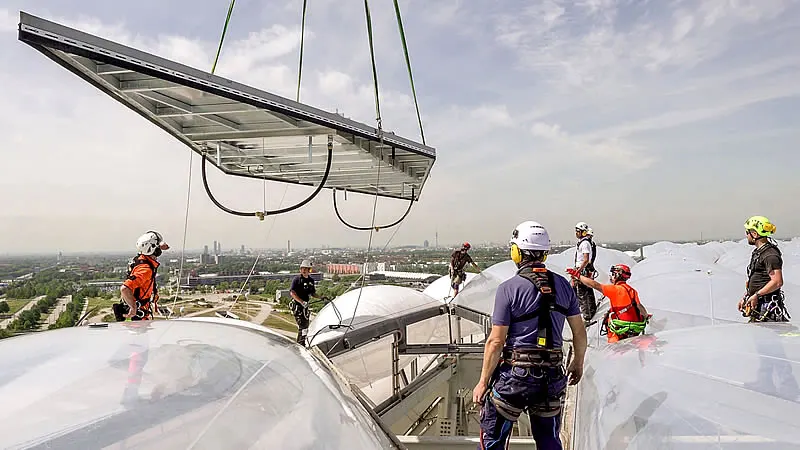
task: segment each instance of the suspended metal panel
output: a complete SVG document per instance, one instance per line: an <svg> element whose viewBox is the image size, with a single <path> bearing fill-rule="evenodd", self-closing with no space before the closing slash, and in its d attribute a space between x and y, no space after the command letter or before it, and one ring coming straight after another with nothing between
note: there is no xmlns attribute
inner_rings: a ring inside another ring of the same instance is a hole
<svg viewBox="0 0 800 450"><path fill-rule="evenodd" d="M385 131L382 146L376 128L165 59L21 12L18 39L28 44L177 138L227 174L314 186L320 183L325 172L327 151L327 136L334 135L333 164L325 186L375 195L376 185L380 196L405 199L418 198L436 157L435 149Z"/></svg>

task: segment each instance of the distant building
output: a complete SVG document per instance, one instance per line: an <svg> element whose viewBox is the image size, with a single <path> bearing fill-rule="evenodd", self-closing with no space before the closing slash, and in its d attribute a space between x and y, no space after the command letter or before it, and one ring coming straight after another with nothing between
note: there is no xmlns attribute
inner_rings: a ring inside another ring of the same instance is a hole
<svg viewBox="0 0 800 450"><path fill-rule="evenodd" d="M328 273L335 274L357 274L361 273L361 266L357 264L327 264L326 269Z"/></svg>
<svg viewBox="0 0 800 450"><path fill-rule="evenodd" d="M425 240L423 246L425 248L429 248L429 241L427 240Z"/></svg>
<svg viewBox="0 0 800 450"><path fill-rule="evenodd" d="M288 273L268 274L264 275L260 274L246 274L228 275L206 274L198 276L193 273L181 279L181 288L192 288L201 285L216 285L225 282L232 283L230 282L241 283L248 279L253 280L259 280L291 281L296 275L296 273ZM322 273L311 273L310 277L319 283L323 278Z"/></svg>

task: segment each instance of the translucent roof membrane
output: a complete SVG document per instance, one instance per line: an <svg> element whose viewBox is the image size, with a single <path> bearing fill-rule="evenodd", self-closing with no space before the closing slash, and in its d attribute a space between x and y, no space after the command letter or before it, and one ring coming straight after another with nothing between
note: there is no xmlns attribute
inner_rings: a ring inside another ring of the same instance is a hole
<svg viewBox="0 0 800 450"><path fill-rule="evenodd" d="M800 329L790 324L757 325L731 324L671 331L640 337L588 352L584 377L581 381L577 416L575 448L590 450L626 448L631 450L721 448L800 449L800 390L797 385L800 356Z"/></svg>
<svg viewBox="0 0 800 450"><path fill-rule="evenodd" d="M395 198L415 200L420 194L436 156L434 149L385 131L382 144L376 128L220 77L21 12L19 38L108 95L138 113L182 142L227 174L314 186L321 183L326 172L328 138L332 136L333 156L325 186L372 194Z"/></svg>
<svg viewBox="0 0 800 450"><path fill-rule="evenodd" d="M219 319L186 319L143 323L110 324L107 328L76 327L31 334L0 341L0 398L4 399L0 415L0 448L48 448L79 449L112 447L173 449L204 448L359 449L394 448L391 442L344 384L310 352L260 326Z"/></svg>
<svg viewBox="0 0 800 450"><path fill-rule="evenodd" d="M346 328L339 325L349 325L354 330L417 311L441 304L440 301L426 295L422 292L407 287L390 285L374 285L352 290L338 297L332 302L323 307L309 326L309 333L310 345L314 345L324 342L339 339L345 332ZM419 330L421 334L416 342L427 342L436 331L434 326L424 330Z"/></svg>
<svg viewBox="0 0 800 450"><path fill-rule="evenodd" d="M741 241L698 245L661 242L644 248L645 259L634 267L630 284L638 290L642 301L653 316L647 335L608 345L604 336L599 338L597 325L590 328L590 346L578 401L576 448L589 449L621 448L638 449L729 448L800 448L800 425L795 418L800 411L797 367L800 360L800 330L793 322L786 324L748 324L735 307L744 291L746 265L754 248ZM796 283L800 258L800 241L778 242L784 256L784 286L789 312L797 315L796 299L800 298L800 288ZM605 301L595 317L601 317L607 308Z"/></svg>
<svg viewBox="0 0 800 450"><path fill-rule="evenodd" d="M346 325L352 322L351 332L393 320L411 313L442 304L442 300L435 299L422 292L407 287L386 285L374 285L345 293L323 308L309 326L310 345L315 345L325 342L339 340L345 334ZM379 403L391 395L392 351L393 336L389 335L331 358L338 370L365 392L373 402ZM446 343L450 341L451 328L448 324L449 315L442 314L408 325L406 341L410 344ZM399 369L406 369L416 358L420 368L432 359L435 355L399 355ZM473 334L475 343L483 336L481 327L468 321L461 321L461 335L467 337Z"/></svg>

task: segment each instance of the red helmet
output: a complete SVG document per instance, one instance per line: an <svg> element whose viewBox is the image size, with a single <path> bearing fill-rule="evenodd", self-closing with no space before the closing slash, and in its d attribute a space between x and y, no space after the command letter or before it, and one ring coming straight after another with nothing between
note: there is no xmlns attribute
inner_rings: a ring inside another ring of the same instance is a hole
<svg viewBox="0 0 800 450"><path fill-rule="evenodd" d="M631 276L631 271L629 266L622 264L618 264L611 267L610 272L610 276L615 274L618 276L618 280L623 281L627 281Z"/></svg>
<svg viewBox="0 0 800 450"><path fill-rule="evenodd" d="M468 242L464 242L462 246L463 249L469 250L471 247L470 243Z"/></svg>

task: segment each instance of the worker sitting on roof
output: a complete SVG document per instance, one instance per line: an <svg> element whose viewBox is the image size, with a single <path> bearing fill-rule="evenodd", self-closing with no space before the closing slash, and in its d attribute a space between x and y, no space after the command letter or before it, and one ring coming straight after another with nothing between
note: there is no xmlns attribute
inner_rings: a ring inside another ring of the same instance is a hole
<svg viewBox="0 0 800 450"><path fill-rule="evenodd" d="M592 279L596 278L597 274L594 265L596 257L596 246L593 240L593 232L586 222L578 222L575 227L575 235L578 240L576 248L575 262L574 266L578 273ZM594 292L590 287L572 280L572 285L577 295L585 323L589 323L595 315L597 308L596 298Z"/></svg>
<svg viewBox="0 0 800 450"><path fill-rule="evenodd" d="M290 307L292 311L298 327L297 343L305 346L308 331L310 315L309 302L311 297L320 297L316 294L315 281L309 276L313 265L307 260L302 260L300 267L300 274L293 279L290 290L290 294L293 300Z"/></svg>
<svg viewBox="0 0 800 450"><path fill-rule="evenodd" d="M747 270L747 278L745 294L738 304L738 308L745 317L750 317L750 322L759 321L766 321L787 322L789 318L784 302L784 296L781 288L783 284L782 269L782 255L776 244L770 238L777 228L764 216L753 216L746 221L745 227L748 243L756 247L753 251Z"/></svg>
<svg viewBox="0 0 800 450"><path fill-rule="evenodd" d="M567 269L568 273L577 281L604 294L610 300L610 308L603 320L601 327L601 334L607 332L608 342L610 343L631 337L643 334L647 323L651 316L640 302L638 292L626 282L631 278L631 270L626 264L616 264L610 269L609 278L612 284L602 284L578 273L577 269Z"/></svg>
<svg viewBox="0 0 800 450"><path fill-rule="evenodd" d="M577 298L566 279L548 270L543 264L550 249L549 235L543 225L528 220L519 225L512 234L511 257L519 269L517 275L504 282L497 288L490 334L486 341L481 376L473 391L473 402L481 404L481 429L479 450L498 450L507 448L514 422L527 410L536 447L541 450L563 449L560 439L561 418L567 383L576 384L582 377L587 338ZM574 355L565 373L562 336L565 321L569 323L573 335Z"/></svg>
<svg viewBox="0 0 800 450"><path fill-rule="evenodd" d="M460 285L466 281L466 274L464 268L468 262L479 272L481 271L469 254L467 253L472 246L466 241L459 250L455 250L452 254L449 266L449 272L451 280L451 286L454 292L453 297L454 297L458 294Z"/></svg>
<svg viewBox="0 0 800 450"><path fill-rule="evenodd" d="M157 310L158 292L156 281L157 269L159 265L157 259L163 251L169 249L169 246L158 232L149 231L139 237L137 244L138 255L131 260L126 278L120 288L121 296L121 302L113 305L112 309L117 321L123 321L129 318L133 320L152 320L153 311Z"/></svg>

